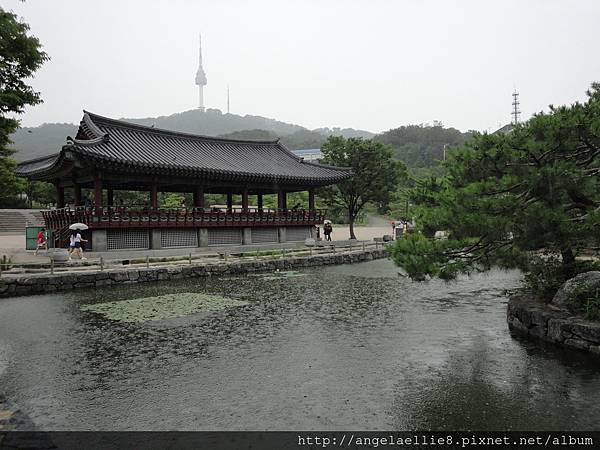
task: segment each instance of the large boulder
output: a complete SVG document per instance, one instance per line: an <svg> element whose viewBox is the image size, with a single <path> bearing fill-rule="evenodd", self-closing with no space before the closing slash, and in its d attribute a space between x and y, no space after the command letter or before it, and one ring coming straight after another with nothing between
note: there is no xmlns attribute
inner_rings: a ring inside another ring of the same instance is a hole
<svg viewBox="0 0 600 450"><path fill-rule="evenodd" d="M54 262L63 263L67 262L69 259L69 254L66 250L62 249L54 249L49 252L48 251L48 255Z"/></svg>
<svg viewBox="0 0 600 450"><path fill-rule="evenodd" d="M578 292L582 290L591 290L600 289L600 271L590 271L588 272L582 273L567 281L563 285L557 292L551 302L552 305L562 309L567 309L567 304L570 298L571 298Z"/></svg>

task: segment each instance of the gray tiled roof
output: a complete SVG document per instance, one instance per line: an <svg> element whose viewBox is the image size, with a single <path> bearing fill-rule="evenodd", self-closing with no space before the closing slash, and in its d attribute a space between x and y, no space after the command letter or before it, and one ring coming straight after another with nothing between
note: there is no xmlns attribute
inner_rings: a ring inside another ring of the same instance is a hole
<svg viewBox="0 0 600 450"><path fill-rule="evenodd" d="M493 134L506 134L512 132L512 131L514 128L515 127L513 123L510 123L503 126L492 133Z"/></svg>
<svg viewBox="0 0 600 450"><path fill-rule="evenodd" d="M350 170L303 161L277 141L244 141L201 136L157 129L103 117L85 111L76 139L68 139L60 154L23 162L17 166L16 173L22 176L38 176L56 171L69 158L65 154L75 153L82 160L90 160L97 167L117 168L128 171L169 175L198 176L210 179L229 179L294 184L325 185L334 183L352 176Z"/></svg>
<svg viewBox="0 0 600 450"><path fill-rule="evenodd" d="M41 157L34 159L25 161L18 164L15 170L15 174L22 176L26 176L30 174L42 172L52 167L58 159L59 154L52 155Z"/></svg>

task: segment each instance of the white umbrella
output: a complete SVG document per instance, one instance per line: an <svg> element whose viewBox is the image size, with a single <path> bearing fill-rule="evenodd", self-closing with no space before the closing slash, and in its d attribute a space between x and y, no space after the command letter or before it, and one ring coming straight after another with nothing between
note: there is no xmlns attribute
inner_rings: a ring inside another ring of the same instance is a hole
<svg viewBox="0 0 600 450"><path fill-rule="evenodd" d="M69 226L70 231L71 230L86 230L89 228L86 224L82 223L75 223Z"/></svg>
<svg viewBox="0 0 600 450"><path fill-rule="evenodd" d="M331 224L332 223L331 220L324 220L324 224Z"/></svg>

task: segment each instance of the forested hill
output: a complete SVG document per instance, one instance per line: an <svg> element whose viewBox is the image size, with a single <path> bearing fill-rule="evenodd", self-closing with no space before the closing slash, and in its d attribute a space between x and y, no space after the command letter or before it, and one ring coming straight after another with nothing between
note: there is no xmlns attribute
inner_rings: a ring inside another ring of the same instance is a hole
<svg viewBox="0 0 600 450"><path fill-rule="evenodd" d="M448 148L462 145L471 136L472 132L468 132L464 133L454 128L445 128L440 125L433 126L425 125L408 125L387 131L376 136L375 139L383 143L391 145L394 149L394 156L403 161L410 167L417 168L434 166L438 160L443 160L443 149L446 144Z"/></svg>
<svg viewBox="0 0 600 450"><path fill-rule="evenodd" d="M318 148L330 134L340 134L346 137L359 137L372 138L374 134L363 130L330 128L323 128L313 131L307 129L301 126L259 116L246 115L224 114L218 109L209 109L204 112L196 109L167 116L162 116L154 118L130 119L122 119L130 122L170 130L210 136L225 136L241 139L263 139L280 138L290 149L309 148ZM18 151L13 156L17 161L21 161L58 152L65 143L68 135L72 136L76 135L77 125L73 124L54 124L22 128L10 136L13 142L12 147Z"/></svg>
<svg viewBox="0 0 600 450"><path fill-rule="evenodd" d="M9 137L13 142L11 148L18 150L12 157L18 161L21 161L47 155L58 152L66 142L66 137L69 136L75 137L78 126L73 124L61 123L53 123L49 124L43 124L37 127L28 127L20 128Z"/></svg>
<svg viewBox="0 0 600 450"><path fill-rule="evenodd" d="M134 123L171 130L204 135L226 137L235 139L266 140L279 138L289 149L320 148L329 135L341 135L347 138L352 137L372 138L392 146L396 158L402 160L410 167L417 168L430 167L443 158L443 149L445 144L449 147L462 145L471 133L463 133L453 128L445 128L440 125L410 125L392 129L378 135L363 130L332 128L322 128L310 130L300 126L258 116L227 114L222 114L220 110L209 109L204 112L197 110L193 110L162 117L137 119L122 119ZM13 157L18 161L34 158L58 152L65 143L67 136L75 136L78 125L54 123L33 127L21 128L10 137L15 143L11 146L18 150Z"/></svg>
<svg viewBox="0 0 600 450"><path fill-rule="evenodd" d="M138 119L128 118L122 119L130 122L170 130L202 135L215 136L238 131L259 129L273 132L277 135L283 135L290 134L296 131L304 128L298 125L290 124L273 119L257 116L248 115L242 116L234 114L223 114L219 109L208 109L204 112L198 109L187 111L166 116L161 116L154 118L144 118Z"/></svg>
<svg viewBox="0 0 600 450"><path fill-rule="evenodd" d="M328 135L322 134L320 132L303 129L287 135L280 136L270 131L257 129L253 130L247 130L224 134L219 137L247 140L272 140L280 138L282 143L288 148L293 150L297 149L318 148L326 141Z"/></svg>

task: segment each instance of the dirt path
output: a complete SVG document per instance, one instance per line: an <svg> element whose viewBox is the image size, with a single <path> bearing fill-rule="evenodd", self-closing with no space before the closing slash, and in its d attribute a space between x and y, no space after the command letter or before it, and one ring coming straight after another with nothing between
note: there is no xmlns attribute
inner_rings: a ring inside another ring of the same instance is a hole
<svg viewBox="0 0 600 450"><path fill-rule="evenodd" d="M370 227L387 227L391 228L391 222L388 218L375 214L367 214L367 226Z"/></svg>
<svg viewBox="0 0 600 450"><path fill-rule="evenodd" d="M359 226L355 225L354 229L357 240L372 240L376 237L381 237L385 235L392 235L392 227L388 218L375 214L367 214L367 225L363 226ZM346 240L350 238L349 226L345 225L334 225L332 236L332 239L337 241L342 240Z"/></svg>

